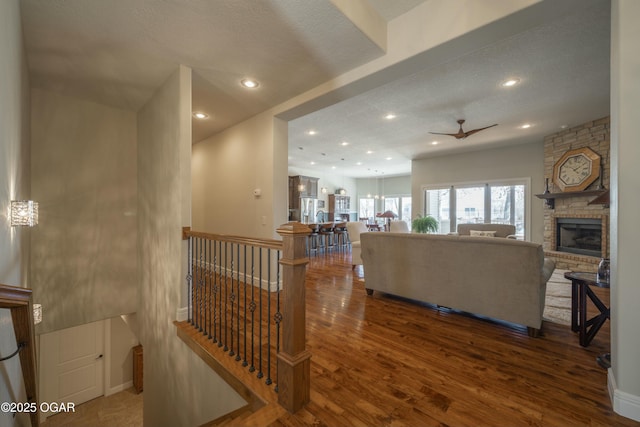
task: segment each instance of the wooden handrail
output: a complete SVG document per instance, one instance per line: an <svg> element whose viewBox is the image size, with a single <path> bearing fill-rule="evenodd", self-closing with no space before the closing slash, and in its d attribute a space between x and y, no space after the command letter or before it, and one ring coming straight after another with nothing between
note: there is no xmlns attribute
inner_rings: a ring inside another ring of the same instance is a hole
<svg viewBox="0 0 640 427"><path fill-rule="evenodd" d="M183 240L187 240L190 237L195 237L210 240L219 241L238 244L263 248L279 250L283 248L283 243L281 240L273 239L264 239L254 238L232 235L219 234L191 231L190 227L183 227L183 232L182 236Z"/></svg>
<svg viewBox="0 0 640 427"><path fill-rule="evenodd" d="M28 403L35 403L37 408L39 404L36 385L35 344L35 339L33 317L33 312L31 300L32 289L22 288L0 284L0 308L6 308L10 309L12 317L14 330L17 344L25 344L19 354ZM39 426L39 407L38 410L30 413L30 419L33 427Z"/></svg>
<svg viewBox="0 0 640 427"><path fill-rule="evenodd" d="M309 260L306 253L307 239L311 231L309 227L298 222L290 222L279 227L277 231L283 240L260 239L190 231L189 227L183 227L183 239L216 241L267 249L276 250L280 253L278 261L281 272L281 287L274 319L281 329L280 344L276 357L277 363L277 400L280 408L294 414L310 401L310 353L306 347L305 276ZM190 245L189 256L191 266L192 251L207 251L204 256L192 255L199 260L192 263L193 277L191 270L187 276L190 288L192 279L199 283L195 298L205 302L205 307L210 303L211 295L208 286L211 279L211 246L197 244L194 246ZM194 318L196 322L188 321L199 330L200 339L206 341L212 338L210 331L208 339L203 333L207 328L207 313L201 314L202 304L194 305ZM200 348L194 343L178 328L178 335L194 349L198 355L217 371L224 371L223 367L209 359ZM234 419L238 417L244 417L245 409L252 413L258 410L260 405L251 403L237 414L226 415L223 419ZM215 340L215 322L218 316L209 314L209 327L213 316ZM231 301L237 296L231 287ZM231 384L235 382L228 379L229 375L221 375ZM202 320L204 315L204 328L196 323ZM267 384L272 384L267 371ZM253 402L255 398L247 398L247 402ZM218 348L223 343L218 340ZM269 413L275 413L271 407ZM223 305L220 301L219 308Z"/></svg>

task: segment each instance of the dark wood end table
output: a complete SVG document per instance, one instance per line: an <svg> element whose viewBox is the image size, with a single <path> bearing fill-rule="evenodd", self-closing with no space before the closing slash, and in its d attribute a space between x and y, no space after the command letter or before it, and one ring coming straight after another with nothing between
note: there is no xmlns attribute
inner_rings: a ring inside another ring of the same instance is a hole
<svg viewBox="0 0 640 427"><path fill-rule="evenodd" d="M580 345L584 347L588 346L595 336L606 320L610 318L610 310L598 297L590 287L595 286L605 288L610 288L609 282L598 280L597 274L593 273L579 272L565 272L564 277L572 281L572 294L571 327L572 331L579 332L579 339ZM590 319L587 319L587 296L597 308L600 313Z"/></svg>

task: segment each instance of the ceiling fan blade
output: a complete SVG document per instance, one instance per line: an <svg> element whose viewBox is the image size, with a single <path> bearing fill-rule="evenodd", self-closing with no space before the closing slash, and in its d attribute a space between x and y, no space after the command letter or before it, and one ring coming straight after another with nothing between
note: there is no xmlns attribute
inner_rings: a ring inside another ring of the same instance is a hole
<svg viewBox="0 0 640 427"><path fill-rule="evenodd" d="M485 127L471 130L464 133L464 136L465 138L480 131L496 126L498 125L496 124L495 124Z"/></svg>
<svg viewBox="0 0 640 427"><path fill-rule="evenodd" d="M439 135L443 135L455 137L457 139L463 139L478 132L498 125L499 124L495 124L485 127L471 130L471 131L464 132L462 128L462 124L466 121L461 119L457 121L460 127L458 133L446 133L430 132L428 133Z"/></svg>
<svg viewBox="0 0 640 427"><path fill-rule="evenodd" d="M433 132L429 132L430 134L443 135L457 137L461 134L459 133L443 133Z"/></svg>

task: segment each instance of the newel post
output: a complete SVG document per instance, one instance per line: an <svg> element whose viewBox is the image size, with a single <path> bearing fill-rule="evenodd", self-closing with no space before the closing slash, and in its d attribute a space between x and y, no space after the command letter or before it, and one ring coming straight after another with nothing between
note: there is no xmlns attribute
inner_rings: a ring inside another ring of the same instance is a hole
<svg viewBox="0 0 640 427"><path fill-rule="evenodd" d="M309 261L306 255L306 239L311 230L307 226L297 222L290 222L279 227L277 231L283 240L283 249L280 261L282 268L282 280L283 284L281 309L283 317L282 324L282 340L281 351L277 354L278 371L278 403L291 413L295 413L310 401L310 353L306 348L305 282L306 266Z"/></svg>

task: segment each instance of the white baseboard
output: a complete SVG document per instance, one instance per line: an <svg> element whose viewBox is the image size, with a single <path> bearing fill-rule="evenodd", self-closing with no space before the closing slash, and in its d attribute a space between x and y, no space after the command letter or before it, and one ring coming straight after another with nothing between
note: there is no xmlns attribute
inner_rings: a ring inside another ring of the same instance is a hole
<svg viewBox="0 0 640 427"><path fill-rule="evenodd" d="M127 382L122 384L114 387L109 388L105 393L105 396L109 396L127 389L133 387L133 381L129 381Z"/></svg>
<svg viewBox="0 0 640 427"><path fill-rule="evenodd" d="M637 396L621 391L617 387L613 371L610 367L608 370L608 388L614 412L615 412L622 416L636 421L640 421L640 396Z"/></svg>
<svg viewBox="0 0 640 427"><path fill-rule="evenodd" d="M178 308L176 314L176 321L180 322L188 320L188 307L180 307L182 308Z"/></svg>

